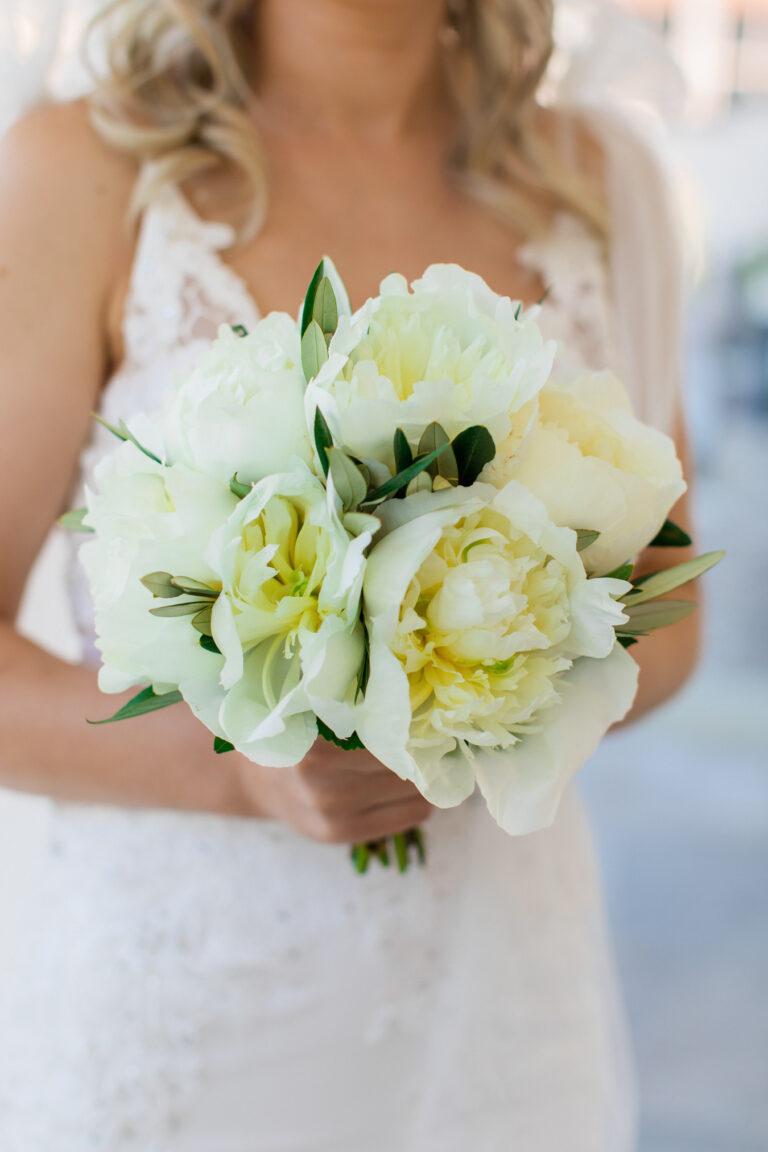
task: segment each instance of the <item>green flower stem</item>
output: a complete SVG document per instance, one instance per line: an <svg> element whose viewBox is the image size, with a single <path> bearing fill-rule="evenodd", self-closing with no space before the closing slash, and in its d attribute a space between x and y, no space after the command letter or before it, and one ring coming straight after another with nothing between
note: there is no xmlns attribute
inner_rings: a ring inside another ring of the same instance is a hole
<svg viewBox="0 0 768 1152"><path fill-rule="evenodd" d="M377 859L382 866L389 867L391 862L390 855L390 844L393 850L398 869L402 874L407 871L411 862L411 849L414 850L417 861L422 865L426 863L426 850L424 834L421 828L415 827L393 837L351 846L350 856L356 871L360 874L366 873L373 859Z"/></svg>

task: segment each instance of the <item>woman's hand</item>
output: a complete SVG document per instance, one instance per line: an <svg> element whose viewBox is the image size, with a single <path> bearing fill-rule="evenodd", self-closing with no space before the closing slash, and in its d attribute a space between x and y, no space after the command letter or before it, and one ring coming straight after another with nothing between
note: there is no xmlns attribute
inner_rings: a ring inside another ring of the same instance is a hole
<svg viewBox="0 0 768 1152"><path fill-rule="evenodd" d="M279 820L307 838L325 843L355 844L385 838L425 822L432 808L410 782L402 780L365 751L344 751L319 739L301 764L291 768L267 768L251 763L240 757L240 782L252 815Z"/></svg>

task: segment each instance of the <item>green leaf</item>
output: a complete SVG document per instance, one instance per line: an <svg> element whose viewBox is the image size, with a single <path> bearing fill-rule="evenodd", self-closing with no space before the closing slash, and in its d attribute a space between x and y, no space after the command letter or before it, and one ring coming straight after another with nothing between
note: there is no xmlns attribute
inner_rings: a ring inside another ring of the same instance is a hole
<svg viewBox="0 0 768 1152"><path fill-rule="evenodd" d="M439 476L452 483L458 483L458 467L455 455L450 445L450 438L441 425L437 422L432 422L424 431L418 444L417 455L422 456L430 453L440 448L444 449L441 453L430 465L428 470L433 479Z"/></svg>
<svg viewBox="0 0 768 1152"><path fill-rule="evenodd" d="M627 606L634 606L660 597L698 578L721 561L725 554L722 550L709 553L666 570L643 577L636 581L632 592L627 593L622 599Z"/></svg>
<svg viewBox="0 0 768 1152"><path fill-rule="evenodd" d="M97 413L93 413L95 419L114 435L123 442L130 441L146 456L158 464L163 464L159 457L142 445L130 430L122 419L119 421L117 426L112 425Z"/></svg>
<svg viewBox="0 0 768 1152"><path fill-rule="evenodd" d="M390 859L388 842L385 838L381 840L371 843L368 847L383 867L389 867L391 862Z"/></svg>
<svg viewBox="0 0 768 1152"><path fill-rule="evenodd" d="M682 548L692 546L692 539L686 532L672 521L667 519L658 534L650 543L647 547L669 547Z"/></svg>
<svg viewBox="0 0 768 1152"><path fill-rule="evenodd" d="M416 458L411 465L398 473L379 487L368 493L365 503L373 503L382 500L403 488L417 475L427 470L434 459L435 459L450 446L444 445L425 456Z"/></svg>
<svg viewBox="0 0 768 1152"><path fill-rule="evenodd" d="M407 438L401 428L398 427L394 435L393 450L396 471L399 472L410 466L413 461L413 453Z"/></svg>
<svg viewBox="0 0 768 1152"><path fill-rule="evenodd" d="M301 330L302 338L314 318L318 322L319 326L330 333L335 331L338 321L338 314L351 315L351 306L346 288L334 264L328 257L324 257L316 268L306 294L301 316ZM320 318L328 314L327 309L329 301L324 298L318 305L318 296L325 295L326 289L321 289L323 279L327 281L332 294L337 317L331 328L327 329Z"/></svg>
<svg viewBox="0 0 768 1152"><path fill-rule="evenodd" d="M697 609L698 605L695 601L685 600L664 600L652 603L645 603L625 608L630 622L617 626L617 633L621 636L638 636L645 635L654 630L672 625L684 619Z"/></svg>
<svg viewBox="0 0 768 1152"><path fill-rule="evenodd" d="M252 489L252 485L240 482L236 472L231 479L229 484L230 490L234 495L241 499L248 495Z"/></svg>
<svg viewBox="0 0 768 1152"><path fill-rule="evenodd" d="M214 752L217 754L224 754L234 750L234 744L220 737L215 737L214 742Z"/></svg>
<svg viewBox="0 0 768 1152"><path fill-rule="evenodd" d="M57 525L64 530L75 532L93 533L94 529L84 524L84 519L88 513L88 508L84 507L83 508L73 509L66 512L58 518Z"/></svg>
<svg viewBox="0 0 768 1152"><path fill-rule="evenodd" d="M607 575L607 578L619 579L620 580L629 581L634 570L634 564L628 562Z"/></svg>
<svg viewBox="0 0 768 1152"><path fill-rule="evenodd" d="M338 309L335 294L330 280L327 276L323 276L318 285L312 312L313 318L318 324L321 329L328 344L338 325Z"/></svg>
<svg viewBox="0 0 768 1152"><path fill-rule="evenodd" d="M459 485L468 487L475 483L484 467L494 459L496 452L496 447L491 435L484 426L478 425L466 429L454 438L452 446L458 469Z"/></svg>
<svg viewBox="0 0 768 1152"><path fill-rule="evenodd" d="M398 870L402 873L406 872L408 868L408 847L405 833L398 833L393 838L393 843Z"/></svg>
<svg viewBox="0 0 768 1152"><path fill-rule="evenodd" d="M210 608L210 604L207 600L201 599L157 607L149 610L152 615L162 618L168 618L181 617L187 615L193 616L206 608Z"/></svg>
<svg viewBox="0 0 768 1152"><path fill-rule="evenodd" d="M370 641L367 629L364 629L363 633L364 647L363 659L358 674L354 699L356 704L359 697L365 694L367 687L370 674Z"/></svg>
<svg viewBox="0 0 768 1152"><path fill-rule="evenodd" d="M360 740L357 733L353 733L349 738L341 739L318 717L317 722L318 732L321 737L327 741L344 750L360 750L364 749L364 745Z"/></svg>
<svg viewBox="0 0 768 1152"><path fill-rule="evenodd" d="M415 827L406 834L410 842L414 845L416 849L420 864L424 865L426 862L426 846L424 833L421 827Z"/></svg>
<svg viewBox="0 0 768 1152"><path fill-rule="evenodd" d="M351 858L356 871L360 874L366 873L369 866L371 853L369 847L365 844L353 845L350 851Z"/></svg>
<svg viewBox="0 0 768 1152"><path fill-rule="evenodd" d="M319 459L325 476L328 476L329 466L329 462L327 450L333 446L333 437L323 414L319 407L315 409L314 426L314 435L315 443Z"/></svg>
<svg viewBox="0 0 768 1152"><path fill-rule="evenodd" d="M150 686L141 691L111 717L100 721L86 721L93 727L133 718L159 710L174 704L182 702L183 698L180 692L175 690L164 694L156 694Z"/></svg>
<svg viewBox="0 0 768 1152"><path fill-rule="evenodd" d="M622 647L626 649L638 643L638 638L631 635L618 634L617 637L618 642Z"/></svg>
<svg viewBox="0 0 768 1152"><path fill-rule="evenodd" d="M326 454L334 486L341 500L345 511L356 509L358 505L364 501L368 490L368 483L352 460L340 449L333 447L327 447Z"/></svg>
<svg viewBox="0 0 768 1152"><path fill-rule="evenodd" d="M211 623L213 604L209 601L194 617L191 622L193 627L202 634L208 636L212 635Z"/></svg>
<svg viewBox="0 0 768 1152"><path fill-rule="evenodd" d="M205 634L201 634L199 640L199 646L203 649L213 654L221 655L221 652L213 637Z"/></svg>
<svg viewBox="0 0 768 1152"><path fill-rule="evenodd" d="M155 571L143 577L140 582L150 591L155 598L175 598L183 594L183 590L173 582L173 578L170 573L162 571Z"/></svg>
<svg viewBox="0 0 768 1152"><path fill-rule="evenodd" d="M325 274L324 266L325 261L321 260L314 272L306 293L302 312L301 325L301 333L302 337L311 323L314 313L314 305L319 285Z"/></svg>
<svg viewBox="0 0 768 1152"><path fill-rule="evenodd" d="M328 358L328 350L323 332L318 323L313 319L302 337L301 344L301 356L303 372L307 382L311 381L318 373Z"/></svg>
<svg viewBox="0 0 768 1152"><path fill-rule="evenodd" d="M235 324L231 326L232 331L239 337L243 338L248 335L248 330L244 325L240 324Z"/></svg>
<svg viewBox="0 0 768 1152"><path fill-rule="evenodd" d="M184 576L174 576L171 583L182 592L191 595L197 595L216 600L220 594L220 590L216 589L205 583L190 577Z"/></svg>
<svg viewBox="0 0 768 1152"><path fill-rule="evenodd" d="M599 538L600 533L592 530L580 529L577 532L577 548L578 552L584 551Z"/></svg>

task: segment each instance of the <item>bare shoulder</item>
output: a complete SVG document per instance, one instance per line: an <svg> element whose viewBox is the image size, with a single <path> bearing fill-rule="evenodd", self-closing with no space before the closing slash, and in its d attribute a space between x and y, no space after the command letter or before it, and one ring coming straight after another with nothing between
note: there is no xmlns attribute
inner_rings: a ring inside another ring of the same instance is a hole
<svg viewBox="0 0 768 1152"><path fill-rule="evenodd" d="M58 238L51 256L64 255L76 242L81 262L87 265L108 267L130 246L130 232L126 224L132 189L137 173L136 164L104 143L91 126L87 102L79 101L66 104L44 106L34 110L17 123L0 143L0 224L4 218L7 226L49 241L53 233Z"/></svg>

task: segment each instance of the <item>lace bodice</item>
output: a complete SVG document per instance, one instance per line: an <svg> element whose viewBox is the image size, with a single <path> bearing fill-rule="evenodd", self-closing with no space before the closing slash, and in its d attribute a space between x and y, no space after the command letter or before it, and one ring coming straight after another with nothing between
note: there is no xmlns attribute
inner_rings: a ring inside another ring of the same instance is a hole
<svg viewBox="0 0 768 1152"><path fill-rule="evenodd" d="M552 830L518 840L496 830L481 802L434 814L428 826L429 867L406 878L382 871L362 879L353 875L344 850L303 841L283 825L192 815L56 805L32 948L0 1053L0 1146L7 1152L344 1152L363 1146L371 1152L498 1152L516 1131L528 1152L629 1152L633 1111L590 841L576 798L570 793ZM231 238L228 227L202 221L178 191L168 187L143 218L125 313L125 360L102 394L101 413L111 422L157 406L170 382L225 322L254 326L259 312L241 280L221 258ZM614 330L607 275L598 246L576 221L563 216L550 237L524 248L519 259L552 286L540 320L546 333L567 343L573 367L609 364ZM97 660L88 590L73 558L71 594L87 658ZM112 436L98 426L82 457L81 483L87 485Z"/></svg>
<svg viewBox="0 0 768 1152"><path fill-rule="evenodd" d="M240 323L250 330L259 320L259 309L242 278L226 263L223 253L234 239L230 225L202 220L176 186L167 186L144 216L138 239L123 321L124 359L103 391L99 413L111 424L157 408L173 378L187 367L215 335L220 325ZM561 215L549 237L527 243L518 254L521 265L537 273L549 289L539 322L545 336L559 341L561 371L575 372L584 367L603 368L613 361L612 319L606 268L599 245L587 228L572 216ZM87 660L97 662L90 597L74 553L69 575L75 618ZM96 423L91 440L83 453L75 505L82 503L82 487L90 483L95 463L113 446L110 432Z"/></svg>

